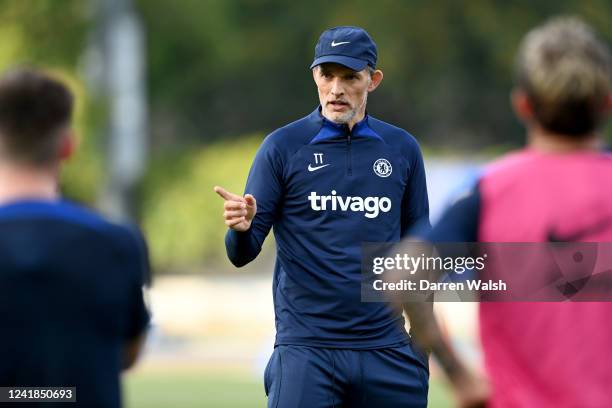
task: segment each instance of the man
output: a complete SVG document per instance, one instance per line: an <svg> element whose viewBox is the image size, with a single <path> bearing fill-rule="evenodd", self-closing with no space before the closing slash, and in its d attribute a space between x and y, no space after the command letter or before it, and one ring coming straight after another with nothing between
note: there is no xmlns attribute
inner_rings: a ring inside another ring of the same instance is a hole
<svg viewBox="0 0 612 408"><path fill-rule="evenodd" d="M361 274L361 243L365 241L397 241L416 223L428 224L428 201L422 156L416 140L405 131L369 116L366 112L367 97L382 81L384 73L376 68L377 47L367 32L358 27L336 27L323 32L315 49L315 58L310 68L318 90L320 106L308 116L275 131L265 139L254 160L243 197L218 187L214 190L225 200L226 244L229 259L237 266L245 265L256 257L272 225L278 247L273 287L277 331L275 349L265 373L265 385L269 407L425 407L427 402L428 374L427 357L413 349L405 329L401 310L392 309L388 304L360 302Z"/></svg>
<svg viewBox="0 0 612 408"><path fill-rule="evenodd" d="M612 155L602 150L602 138L599 130L611 109L610 76L612 63L609 51L588 25L575 18L557 18L531 31L524 39L518 55L516 87L512 93L512 104L518 117L526 126L528 139L527 148L509 155L488 168L472 192L449 208L436 226L421 237L432 242L546 242L556 241L611 242L612 236ZM611 303L567 302L518 303L480 303L481 338L492 391L490 407L609 407L612 386L612 327L609 323L612 307ZM414 302L408 309L416 339L437 354L455 387L462 406L476 405L486 399L486 388L470 375L445 342L428 309ZM527 267L510 270L513 276L529 274L531 280L547 271Z"/></svg>
<svg viewBox="0 0 612 408"><path fill-rule="evenodd" d="M141 347L149 317L143 301L142 282L148 271L147 257L142 237L132 229L112 224L93 212L61 199L58 189L60 163L71 156L75 142L70 123L73 107L73 96L63 84L43 73L22 69L9 72L0 79L0 333L0 387L75 387L76 403L58 399L59 405L21 398L29 406L103 407L108 408L121 406L119 371L132 366Z"/></svg>

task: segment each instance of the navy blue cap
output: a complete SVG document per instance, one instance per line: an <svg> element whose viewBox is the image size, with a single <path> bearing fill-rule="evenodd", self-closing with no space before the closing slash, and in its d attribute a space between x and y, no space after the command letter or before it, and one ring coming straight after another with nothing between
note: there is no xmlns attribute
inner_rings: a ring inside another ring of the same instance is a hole
<svg viewBox="0 0 612 408"><path fill-rule="evenodd" d="M336 63L347 67L355 71L361 71L368 65L373 68L376 68L377 56L377 48L375 43L368 33L363 28L348 26L341 26L328 29L322 33L315 48L315 55L314 60L310 67L311 69L318 65L325 63Z"/></svg>

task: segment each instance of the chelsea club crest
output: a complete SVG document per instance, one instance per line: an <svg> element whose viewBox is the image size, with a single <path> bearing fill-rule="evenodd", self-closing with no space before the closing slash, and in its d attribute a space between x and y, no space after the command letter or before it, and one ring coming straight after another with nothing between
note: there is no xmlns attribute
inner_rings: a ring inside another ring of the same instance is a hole
<svg viewBox="0 0 612 408"><path fill-rule="evenodd" d="M390 176L392 172L392 168L391 163L387 160L383 158L379 158L379 159L375 161L373 165L373 169L374 173L380 177L386 177Z"/></svg>

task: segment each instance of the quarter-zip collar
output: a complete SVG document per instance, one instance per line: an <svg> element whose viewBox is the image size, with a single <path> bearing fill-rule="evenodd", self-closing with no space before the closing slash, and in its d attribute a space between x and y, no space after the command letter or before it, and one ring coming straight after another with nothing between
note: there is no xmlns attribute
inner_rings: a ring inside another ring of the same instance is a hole
<svg viewBox="0 0 612 408"><path fill-rule="evenodd" d="M348 125L335 123L325 118L321 113L321 106L319 106L310 116L313 121L317 122L320 126L318 133L312 138L309 144L314 144L319 142L336 138L348 136L349 134L353 137L368 137L383 140L375 131L371 129L368 123L369 116L368 116L367 112L362 120L354 125L353 129L349 131Z"/></svg>

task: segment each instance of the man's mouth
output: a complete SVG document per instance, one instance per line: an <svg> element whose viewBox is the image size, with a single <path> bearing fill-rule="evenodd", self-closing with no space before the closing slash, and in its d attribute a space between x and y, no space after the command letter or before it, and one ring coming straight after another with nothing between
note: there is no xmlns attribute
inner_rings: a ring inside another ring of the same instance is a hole
<svg viewBox="0 0 612 408"><path fill-rule="evenodd" d="M348 107L349 107L349 104L347 102L339 100L334 100L336 101L329 101L328 104L329 105L331 106L333 110L343 110Z"/></svg>

